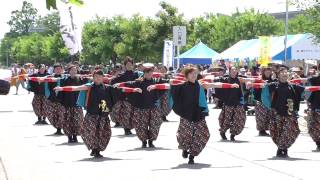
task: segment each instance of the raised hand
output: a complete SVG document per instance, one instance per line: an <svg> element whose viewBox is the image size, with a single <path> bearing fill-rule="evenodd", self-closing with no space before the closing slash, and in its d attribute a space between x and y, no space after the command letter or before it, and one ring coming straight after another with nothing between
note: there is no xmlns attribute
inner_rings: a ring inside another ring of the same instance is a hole
<svg viewBox="0 0 320 180"><path fill-rule="evenodd" d="M153 85L151 85L147 87L147 89L149 92L155 89L155 86Z"/></svg>
<svg viewBox="0 0 320 180"><path fill-rule="evenodd" d="M142 89L138 88L135 88L134 91L140 93L142 93Z"/></svg>

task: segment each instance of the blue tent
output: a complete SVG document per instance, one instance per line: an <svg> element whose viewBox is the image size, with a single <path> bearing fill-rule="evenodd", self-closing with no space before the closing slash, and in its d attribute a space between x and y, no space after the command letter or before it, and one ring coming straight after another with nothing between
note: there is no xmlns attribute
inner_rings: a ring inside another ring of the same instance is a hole
<svg viewBox="0 0 320 180"><path fill-rule="evenodd" d="M178 57L175 57L175 63L179 57L180 62L180 66L182 64L212 64L212 60L214 57L219 55L219 53L218 53L207 46L204 43L200 42L199 43L187 51L182 54Z"/></svg>

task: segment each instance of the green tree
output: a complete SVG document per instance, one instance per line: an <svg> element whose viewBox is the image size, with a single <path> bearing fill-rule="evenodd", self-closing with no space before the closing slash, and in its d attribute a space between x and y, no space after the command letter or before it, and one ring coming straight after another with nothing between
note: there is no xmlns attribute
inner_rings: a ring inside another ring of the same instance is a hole
<svg viewBox="0 0 320 180"><path fill-rule="evenodd" d="M125 56L129 56L133 57L136 61L145 60L150 61L148 62L155 61L157 59L153 59L155 51L152 50L152 47L153 43L150 39L152 35L153 37L155 33L153 27L152 29L153 21L150 19L146 19L141 16L138 15L134 15L133 17L124 21L123 20L121 24L122 34L122 42L117 45L116 50L120 56L125 57Z"/></svg>
<svg viewBox="0 0 320 180"><path fill-rule="evenodd" d="M156 50L156 54L154 59L160 61L162 57L163 47L164 40L168 39L172 39L173 34L172 33L173 26L188 25L188 23L184 18L183 14L179 13L177 8L173 6L166 2L162 1L159 5L160 5L161 9L156 15L156 18L152 26L153 27L155 31L154 36L150 37L150 41L153 42L152 45L152 49ZM190 32L188 28L187 29L187 34L190 34Z"/></svg>
<svg viewBox="0 0 320 180"><path fill-rule="evenodd" d="M118 43L122 41L122 31L120 27L122 22L122 21L126 20L122 16L118 16L111 19L105 18L96 17L96 19L88 22L84 25L82 32L82 47L83 45L82 57L85 63L92 64L96 64L107 63L110 59L115 63L118 57L118 55L115 48Z"/></svg>
<svg viewBox="0 0 320 180"><path fill-rule="evenodd" d="M9 22L8 20L8 24L10 27L10 32L19 34L19 35L28 33L30 28L34 25L37 17L37 12L38 12L36 8L34 8L32 4L27 2L28 1L23 1L23 4L21 10L16 10L11 12L11 18Z"/></svg>
<svg viewBox="0 0 320 180"><path fill-rule="evenodd" d="M1 41L0 46L0 64L6 65L7 57L9 65L14 62L11 59L11 51L10 51L13 44L16 40L17 38L13 35L10 33L6 33Z"/></svg>
<svg viewBox="0 0 320 180"><path fill-rule="evenodd" d="M289 26L289 29L291 29L291 31L298 32L300 33L307 32L311 33L317 37L317 41L320 42L320 0L292 0L293 4L295 4L298 8L303 9L305 10L303 15L296 17L298 18L292 21L294 22L291 22L292 27ZM298 30L296 31L292 30L292 29L293 28L297 28Z"/></svg>
<svg viewBox="0 0 320 180"><path fill-rule="evenodd" d="M241 40L246 39L258 38L259 36L270 35L281 35L283 28L283 23L277 20L273 17L267 14L263 13L255 12L254 10L250 10L243 13L236 12L231 16L208 14L203 17L195 18L190 21L191 35L189 35L187 48L190 48L200 40L216 51L220 52L231 46L237 42Z"/></svg>
<svg viewBox="0 0 320 180"><path fill-rule="evenodd" d="M51 34L50 35L57 33L55 32L59 32L60 22L60 16L58 12L56 11L54 12L53 12L44 16L45 17L39 17L37 21L37 26L45 29L44 30L43 34L47 35Z"/></svg>
<svg viewBox="0 0 320 180"><path fill-rule="evenodd" d="M44 47L45 55L49 60L50 63L55 62L66 62L67 59L69 55L69 51L68 50L65 46L60 32L56 32L55 34L51 35L46 38Z"/></svg>
<svg viewBox="0 0 320 180"><path fill-rule="evenodd" d="M304 14L303 15L299 15L290 20L289 21L288 28L288 32L291 34L307 33L311 32L311 29L312 25L310 19L309 17L308 19L308 15Z"/></svg>

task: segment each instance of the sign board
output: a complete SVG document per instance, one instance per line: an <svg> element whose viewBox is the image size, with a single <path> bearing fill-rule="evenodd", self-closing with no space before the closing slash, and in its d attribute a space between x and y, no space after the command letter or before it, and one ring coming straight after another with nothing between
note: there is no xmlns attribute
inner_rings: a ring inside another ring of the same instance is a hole
<svg viewBox="0 0 320 180"><path fill-rule="evenodd" d="M185 46L186 44L186 26L174 26L173 29L173 42L175 46Z"/></svg>

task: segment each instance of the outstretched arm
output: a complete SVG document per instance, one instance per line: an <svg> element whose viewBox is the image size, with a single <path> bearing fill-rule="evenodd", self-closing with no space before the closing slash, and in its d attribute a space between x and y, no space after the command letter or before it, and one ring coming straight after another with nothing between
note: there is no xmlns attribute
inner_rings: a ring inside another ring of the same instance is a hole
<svg viewBox="0 0 320 180"><path fill-rule="evenodd" d="M293 79L288 82L292 83L297 84L305 83L309 80L306 78L300 78L296 79Z"/></svg>
<svg viewBox="0 0 320 180"><path fill-rule="evenodd" d="M320 91L320 86L306 86L305 89L305 91L316 92L316 91Z"/></svg>
<svg viewBox="0 0 320 180"><path fill-rule="evenodd" d="M142 89L138 88L134 88L124 87L118 87L122 92L127 93L134 93L135 92L142 93Z"/></svg>
<svg viewBox="0 0 320 180"><path fill-rule="evenodd" d="M235 88L239 88L239 85L235 83L234 84L224 83L218 82L214 82L216 83L204 83L200 84L206 89L211 88L221 88L226 89Z"/></svg>
<svg viewBox="0 0 320 180"><path fill-rule="evenodd" d="M57 92L59 91L70 92L77 91L88 90L89 88L89 87L85 85L80 85L82 86L68 86L60 87L56 87L53 89Z"/></svg>
<svg viewBox="0 0 320 180"><path fill-rule="evenodd" d="M246 85L247 89L252 88L257 89L261 89L265 87L266 83L257 83L247 82Z"/></svg>
<svg viewBox="0 0 320 180"><path fill-rule="evenodd" d="M147 89L149 91L157 89L158 90L165 90L170 89L170 84L168 83L164 83L162 84L156 84L148 86Z"/></svg>

